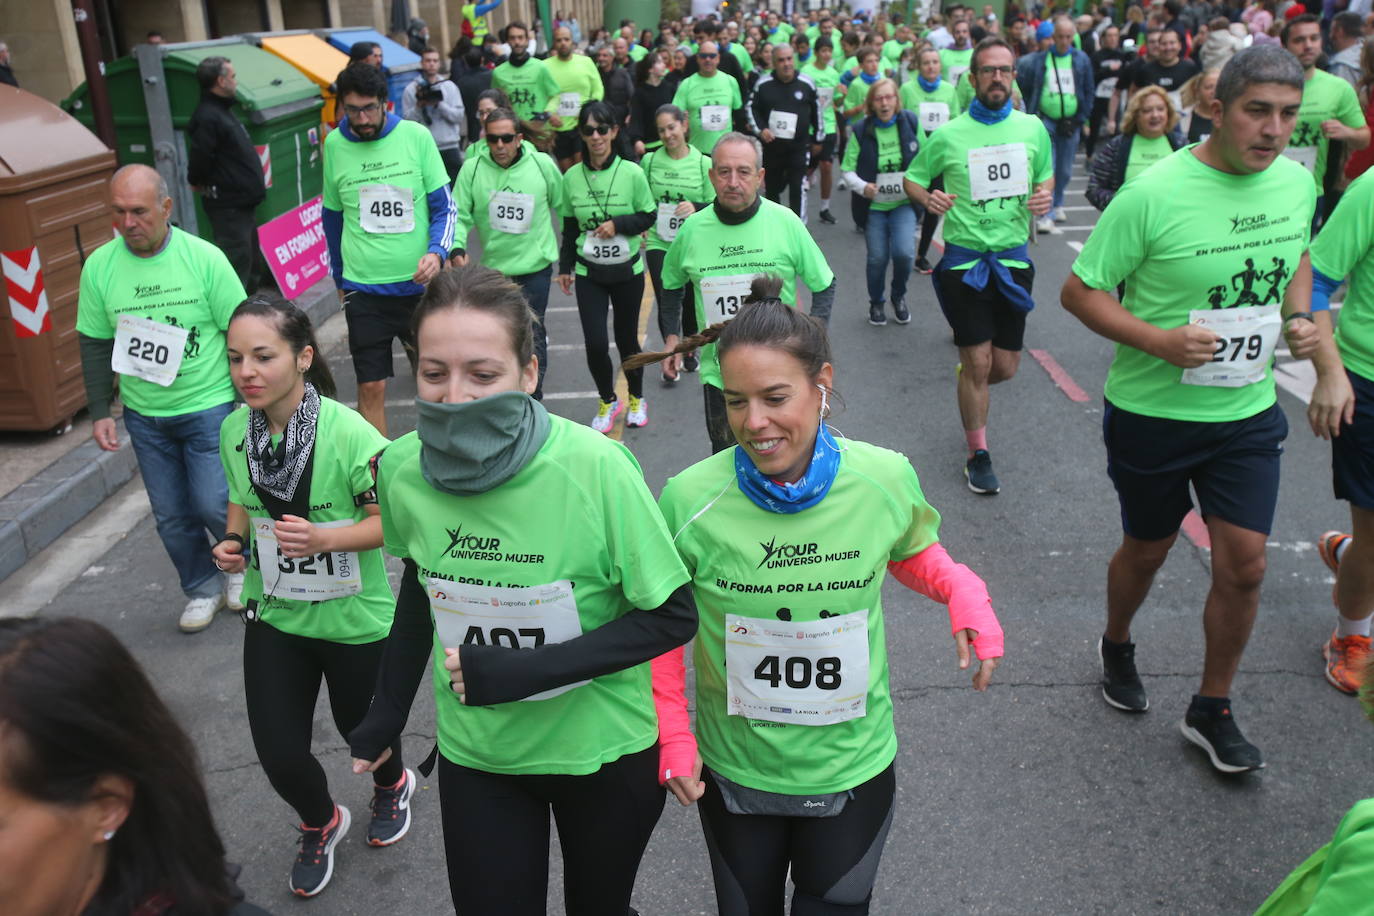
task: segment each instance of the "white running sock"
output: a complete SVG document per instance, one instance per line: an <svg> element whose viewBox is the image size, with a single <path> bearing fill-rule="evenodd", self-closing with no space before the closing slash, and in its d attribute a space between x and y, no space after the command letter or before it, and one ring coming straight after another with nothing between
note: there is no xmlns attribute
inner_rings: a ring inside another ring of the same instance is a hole
<svg viewBox="0 0 1374 916"><path fill-rule="evenodd" d="M828 210L830 205L830 197L821 197L821 210Z"/></svg>
<svg viewBox="0 0 1374 916"><path fill-rule="evenodd" d="M1371 618L1367 617L1361 620L1351 620L1338 614L1337 619L1336 636L1342 638L1354 635L1363 636L1369 636L1371 631Z"/></svg>

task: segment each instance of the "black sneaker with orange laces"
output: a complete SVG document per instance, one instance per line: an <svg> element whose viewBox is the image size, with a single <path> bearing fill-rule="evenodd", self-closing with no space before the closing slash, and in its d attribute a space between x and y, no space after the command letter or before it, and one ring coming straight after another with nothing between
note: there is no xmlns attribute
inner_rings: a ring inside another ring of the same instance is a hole
<svg viewBox="0 0 1374 916"><path fill-rule="evenodd" d="M330 822L321 828L311 828L301 825L297 828L300 833L300 848L289 878L289 885L293 893L303 897L312 897L320 893L333 877L335 847L347 832L352 819L347 808L336 805L334 815Z"/></svg>

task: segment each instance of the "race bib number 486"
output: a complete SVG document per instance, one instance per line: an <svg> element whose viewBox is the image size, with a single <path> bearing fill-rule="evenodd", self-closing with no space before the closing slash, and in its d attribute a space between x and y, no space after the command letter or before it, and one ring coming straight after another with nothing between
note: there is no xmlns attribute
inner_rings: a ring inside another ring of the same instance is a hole
<svg viewBox="0 0 1374 916"><path fill-rule="evenodd" d="M365 232L379 234L402 234L411 232L414 227L414 203L411 190L389 185L379 184L359 187L359 224Z"/></svg>

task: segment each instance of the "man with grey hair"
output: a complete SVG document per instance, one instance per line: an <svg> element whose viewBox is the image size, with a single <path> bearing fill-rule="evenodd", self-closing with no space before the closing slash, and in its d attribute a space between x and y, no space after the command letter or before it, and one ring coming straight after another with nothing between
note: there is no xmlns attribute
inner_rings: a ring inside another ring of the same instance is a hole
<svg viewBox="0 0 1374 916"><path fill-rule="evenodd" d="M18 84L13 72L11 65L11 58L8 46L4 41L0 41L0 83L12 85L18 88Z"/></svg>
<svg viewBox="0 0 1374 916"><path fill-rule="evenodd" d="M781 300L796 307L796 281L799 277L812 293L811 315L827 323L835 296L835 277L817 244L793 210L759 196L764 177L762 148L757 139L734 131L719 138L713 151L710 179L717 195L713 205L687 218L667 252L662 271L663 292L660 298L660 327L667 349L678 346L684 286L693 283L699 329L730 320L748 295L755 276L774 273L783 280ZM701 345L700 374L703 382L707 431L714 454L735 444L727 419L719 366L713 344Z"/></svg>
<svg viewBox="0 0 1374 916"><path fill-rule="evenodd" d="M203 59L197 67L196 75L202 91L201 99L187 126L188 148L187 178L190 185L202 194L202 205L211 224L215 242L228 258L245 290L256 290L261 264L257 243L255 209L266 197L263 165L244 125L232 112L236 101L237 82L234 66L226 56L211 56Z"/></svg>
<svg viewBox="0 0 1374 916"><path fill-rule="evenodd" d="M116 172L110 186L116 237L91 253L81 271L76 327L95 440L101 448L112 452L121 448L110 412L114 374L119 374L125 424L148 495L157 532L175 568L187 601L178 625L185 632L204 630L227 601L238 610L243 575L222 576L212 557L210 545L223 539L226 530L227 482L219 454L219 429L232 408L236 393L230 378L225 331L245 293L225 255L213 245L168 224L173 205L162 177L147 165L127 165Z"/></svg>
<svg viewBox="0 0 1374 916"><path fill-rule="evenodd" d="M1233 774L1263 767L1262 755L1236 725L1229 693L1255 619L1265 567L1265 551L1277 497L1281 444L1289 429L1277 401L1271 362L1281 336L1295 358L1311 359L1318 374L1307 415L1314 433L1329 438L1353 412L1354 398L1333 341L1328 312L1311 312L1311 267L1306 253L1316 188L1299 164L1282 156L1303 104L1303 68L1291 54L1276 46L1255 46L1238 52L1221 72L1210 116L1215 127L1206 142L1174 152L1119 192L1080 252L1062 292L1062 305L1091 329L1118 344L1105 387L1104 433L1109 474L1119 498L1124 536L1107 570L1106 628L1099 644L1103 697L1112 708L1142 714L1149 706L1134 660L1131 624L1193 505L1189 487L1195 491L1212 550L1212 583L1203 608L1205 647L1201 682L1180 728L1186 738L1203 749L1217 770Z"/></svg>

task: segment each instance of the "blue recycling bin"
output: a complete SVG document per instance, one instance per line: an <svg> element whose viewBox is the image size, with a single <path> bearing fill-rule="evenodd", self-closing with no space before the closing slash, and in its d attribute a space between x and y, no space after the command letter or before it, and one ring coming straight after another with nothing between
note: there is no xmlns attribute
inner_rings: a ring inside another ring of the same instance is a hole
<svg viewBox="0 0 1374 916"><path fill-rule="evenodd" d="M389 97L399 115L401 109L404 89L419 76L420 57L406 47L372 29L329 29L316 32L331 45L347 54L355 42L372 42L382 46L383 68L388 80Z"/></svg>

